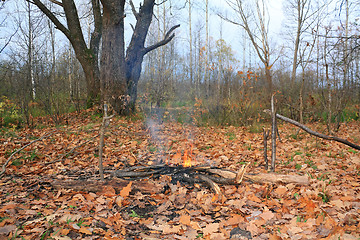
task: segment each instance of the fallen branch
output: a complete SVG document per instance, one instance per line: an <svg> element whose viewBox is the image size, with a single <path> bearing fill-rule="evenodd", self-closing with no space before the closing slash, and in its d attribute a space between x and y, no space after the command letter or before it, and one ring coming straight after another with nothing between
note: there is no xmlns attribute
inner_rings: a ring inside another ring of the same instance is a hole
<svg viewBox="0 0 360 240"><path fill-rule="evenodd" d="M270 173L259 173L261 174L251 175L249 174L245 175L245 178L254 182L259 183L277 183L288 184L292 183L300 185L309 185L309 179L307 176L293 175L285 175Z"/></svg>
<svg viewBox="0 0 360 240"><path fill-rule="evenodd" d="M342 143L351 147L355 149L360 150L360 146L348 141L344 139L339 138L335 136L330 136L323 134L317 132L312 130L304 125L296 121L283 116L279 114L276 114L276 117L284 121L292 124L302 129L308 133L315 136L328 140L336 141ZM270 110L264 110L265 113L271 114Z"/></svg>
<svg viewBox="0 0 360 240"><path fill-rule="evenodd" d="M4 173L5 173L6 169L7 166L9 162L10 162L14 155L18 153L25 148L36 142L48 137L53 134L56 130L54 130L50 132L35 140L34 140L27 144L22 147L11 154L11 155L7 160L2 167L2 171L0 173L0 179Z"/></svg>
<svg viewBox="0 0 360 240"><path fill-rule="evenodd" d="M212 168L209 166L195 166L191 167L171 166L161 164L161 165L134 167L106 173L111 173L112 177L133 180L161 175L169 175L176 179L194 183L205 182L216 192L216 186L209 182L208 179L217 184L230 185L239 185L242 181L243 178L260 183L282 183L286 184L291 183L302 185L309 185L309 180L307 176L291 175L283 175L271 173L262 173L254 175L245 173L246 169L249 164L243 165L241 169L237 172L229 170L217 168ZM205 176L206 178L198 177L200 176Z"/></svg>
<svg viewBox="0 0 360 240"><path fill-rule="evenodd" d="M276 110L274 104L274 95L276 94L273 94L271 98L271 116L272 120L271 137L272 150L271 161L271 171L274 172L275 170L276 152L276 124L277 126L276 119Z"/></svg>
<svg viewBox="0 0 360 240"><path fill-rule="evenodd" d="M249 174L244 174L248 164L242 167L238 173L230 170L212 168L209 166L204 166L185 168L181 166L176 166L158 165L143 167L135 167L114 171L106 171L106 173L110 173L113 175L101 182L91 179L68 179L64 180L44 179L41 181L50 183L55 189L73 189L74 191L99 192L103 191L105 186L111 186L118 191L127 186L129 181L133 181L133 186L143 192L153 193L155 191L163 191L163 189L157 189L157 185L148 180L152 177L156 177L163 173L171 176L173 180L186 182L192 184L196 183L208 185L217 195L221 196L222 194L219 184L224 185L239 185L243 178L253 182L260 183L285 184L309 185L309 179L307 176L291 175L283 175L271 173ZM111 177L117 177L112 180ZM225 177L218 177L220 176L227 176Z"/></svg>

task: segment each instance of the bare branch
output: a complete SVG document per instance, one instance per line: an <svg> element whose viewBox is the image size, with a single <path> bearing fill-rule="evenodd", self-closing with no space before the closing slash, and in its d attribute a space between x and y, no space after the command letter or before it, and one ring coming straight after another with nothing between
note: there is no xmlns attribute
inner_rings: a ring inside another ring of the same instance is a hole
<svg viewBox="0 0 360 240"><path fill-rule="evenodd" d="M130 0L130 5L133 13L137 21L138 19L139 21L139 17L140 17L138 12L137 12L135 8L132 0Z"/></svg>
<svg viewBox="0 0 360 240"><path fill-rule="evenodd" d="M279 114L276 114L276 117L282 120L292 124L302 129L308 133L310 134L327 140L331 140L339 142L349 146L355 149L360 150L360 146L350 142L344 139L339 138L335 136L330 136L316 132L312 130L304 125L294 120L283 116ZM265 113L271 114L270 110L264 110Z"/></svg>
<svg viewBox="0 0 360 240"><path fill-rule="evenodd" d="M157 6L162 5L164 3L168 1L166 0L164 0L160 3L153 3Z"/></svg>
<svg viewBox="0 0 360 240"><path fill-rule="evenodd" d="M154 50L159 47L165 45L169 42L175 37L175 33L171 34L176 28L180 27L180 24L173 26L165 35L165 36L163 40L156 43L150 46L145 48L143 51L143 55L144 55L153 50Z"/></svg>
<svg viewBox="0 0 360 240"><path fill-rule="evenodd" d="M17 32L19 28L20 27L18 27L15 32L11 35L4 45L0 50L0 53L3 52L3 51L8 45L11 41L11 40L13 37Z"/></svg>
<svg viewBox="0 0 360 240"><path fill-rule="evenodd" d="M49 1L62 7L63 7L63 4L61 2L54 0L49 0Z"/></svg>
<svg viewBox="0 0 360 240"><path fill-rule="evenodd" d="M33 3L49 18L55 25L57 29L58 29L65 34L65 35L69 40L71 37L71 35L69 29L66 28L57 18L40 0L33 0Z"/></svg>

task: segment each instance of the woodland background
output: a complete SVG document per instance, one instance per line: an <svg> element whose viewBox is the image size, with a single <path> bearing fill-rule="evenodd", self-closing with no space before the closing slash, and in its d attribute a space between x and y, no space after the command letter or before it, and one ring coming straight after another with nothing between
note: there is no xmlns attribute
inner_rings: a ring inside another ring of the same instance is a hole
<svg viewBox="0 0 360 240"><path fill-rule="evenodd" d="M219 7L217 2L197 1L178 2L169 0L154 7L154 16L147 39L147 46L160 40L171 26L181 23L181 34L166 45L145 55L141 77L138 88L138 107L141 112L148 112L151 106L171 108L175 114L174 118L179 121L186 121L182 108L193 112L198 124L239 125L257 124L262 118L262 110L269 106L269 92L276 92L278 112L301 122L314 121L322 121L328 125L328 131L336 130L341 122L359 119L360 84L359 75L359 17L359 1L287 1L283 3L284 18L279 36L273 35L266 1L246 2L240 7L235 2L228 1L225 7ZM54 27L33 4L23 1L10 1L1 3L2 44L0 66L1 126L31 126L33 117L48 115L57 123L62 123L61 114L86 108L86 86L82 69L70 45ZM93 23L90 5L83 3L78 8L84 34L89 42ZM238 27L238 44L227 42L222 38L224 22L234 22ZM208 18L218 18L220 24L216 26L209 24ZM211 37L215 31L220 37ZM131 15L129 5L126 10Z"/></svg>

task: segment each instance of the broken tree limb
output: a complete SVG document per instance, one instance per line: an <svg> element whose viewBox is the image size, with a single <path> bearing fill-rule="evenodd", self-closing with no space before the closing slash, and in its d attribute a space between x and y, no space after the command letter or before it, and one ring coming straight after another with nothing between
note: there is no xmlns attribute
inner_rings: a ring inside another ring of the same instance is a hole
<svg viewBox="0 0 360 240"><path fill-rule="evenodd" d="M245 173L246 169L249 164L243 165L241 169L237 172L225 169L216 168L212 168L209 166L195 166L191 167L173 166L165 165L161 164L161 165L146 166L140 167L134 167L126 169L118 170L112 172L106 171L114 177L132 180L141 179L145 177L149 177L161 175L170 175L177 179L181 179L188 182L192 182L207 181L198 176L204 176L217 184L230 185L239 185L242 181L243 178L260 183L282 183L286 184L291 183L302 185L308 185L309 181L307 176L291 175L285 175L270 173L263 173L254 175Z"/></svg>
<svg viewBox="0 0 360 240"><path fill-rule="evenodd" d="M250 162L246 163L248 164L243 165L239 172L236 175L235 179L235 183L240 184L242 181L246 171L246 169L250 164Z"/></svg>
<svg viewBox="0 0 360 240"><path fill-rule="evenodd" d="M285 175L270 173L259 173L261 174L251 175L249 174L245 175L245 178L258 183L280 183L287 184L292 183L300 185L309 185L309 179L307 176L293 175Z"/></svg>
<svg viewBox="0 0 360 240"><path fill-rule="evenodd" d="M216 194L221 195L222 195L221 189L220 188L218 184L217 184L206 176L204 175L196 175L199 179L207 184Z"/></svg>
<svg viewBox="0 0 360 240"><path fill-rule="evenodd" d="M355 149L360 150L360 146L344 139L339 138L335 136L330 136L323 134L317 132L312 130L304 125L294 120L283 116L279 114L276 114L276 117L284 121L292 124L300 128L306 132L310 134L326 140L336 141L342 143L351 147ZM271 114L270 110L267 109L263 111L266 113Z"/></svg>
<svg viewBox="0 0 360 240"><path fill-rule="evenodd" d="M2 167L2 171L0 173L0 179L5 172L6 170L6 167L13 157L13 156L25 148L36 142L48 137L52 135L56 130L54 130L50 132L35 140L34 140L27 144L22 147L11 154L9 158L7 160Z"/></svg>

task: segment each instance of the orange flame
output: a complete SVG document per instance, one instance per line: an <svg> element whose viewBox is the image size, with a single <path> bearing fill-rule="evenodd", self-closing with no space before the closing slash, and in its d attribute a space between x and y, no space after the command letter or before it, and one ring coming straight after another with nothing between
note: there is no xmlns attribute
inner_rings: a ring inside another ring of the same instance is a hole
<svg viewBox="0 0 360 240"><path fill-rule="evenodd" d="M190 150L184 150L184 154L182 155L181 151L179 149L171 158L171 162L174 164L180 164L181 160L182 162L183 167L191 167L194 163L195 159L192 154L193 146L194 145L190 144Z"/></svg>
<svg viewBox="0 0 360 240"><path fill-rule="evenodd" d="M186 150L184 151L183 162L183 167L191 167L191 158L192 157L188 156L188 151Z"/></svg>

